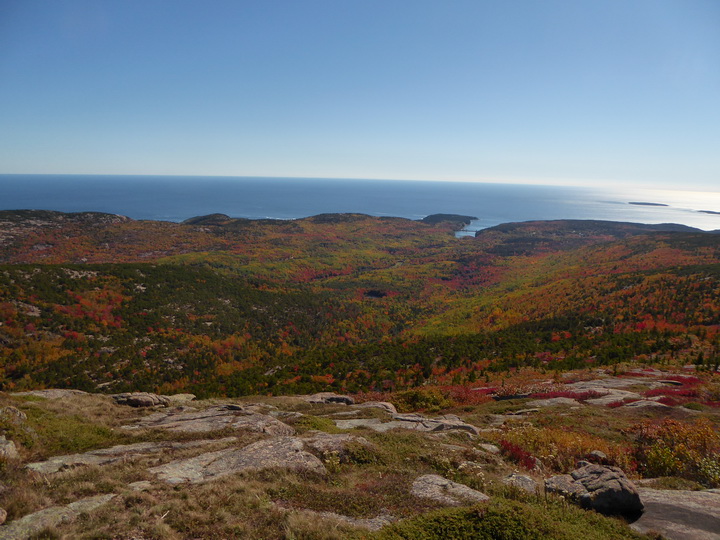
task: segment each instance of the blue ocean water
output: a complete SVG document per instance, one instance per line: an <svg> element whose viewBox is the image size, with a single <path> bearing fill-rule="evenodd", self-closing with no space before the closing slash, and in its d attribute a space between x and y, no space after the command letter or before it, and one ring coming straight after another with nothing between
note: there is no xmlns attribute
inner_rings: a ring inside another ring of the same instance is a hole
<svg viewBox="0 0 720 540"><path fill-rule="evenodd" d="M0 175L0 209L43 209L67 212L96 211L120 214L136 219L182 221L191 217L213 213L223 213L232 217L294 219L323 213L356 212L379 216L393 216L417 219L436 213L454 213L479 217L468 228L468 235L476 230L507 222L555 219L597 219L646 223L680 223L708 230L720 229L720 193L664 190L627 190L550 186L452 182L285 178L227 177L49 175ZM651 205L631 204L636 202L655 203Z"/></svg>

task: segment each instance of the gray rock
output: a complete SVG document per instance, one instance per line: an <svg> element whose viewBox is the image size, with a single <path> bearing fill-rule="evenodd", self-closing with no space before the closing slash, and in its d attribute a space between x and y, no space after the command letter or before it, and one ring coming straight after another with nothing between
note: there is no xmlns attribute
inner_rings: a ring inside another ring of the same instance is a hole
<svg viewBox="0 0 720 540"><path fill-rule="evenodd" d="M277 437L257 442L240 449L227 449L203 454L192 458L174 461L148 470L169 484L192 483L201 483L245 471L272 468L281 468L327 474L326 469L319 459L305 450L303 441L296 437Z"/></svg>
<svg viewBox="0 0 720 540"><path fill-rule="evenodd" d="M565 405L574 406L578 406L582 404L576 400L571 398L561 397L555 397L557 398L540 399L528 402L527 407L538 408Z"/></svg>
<svg viewBox="0 0 720 540"><path fill-rule="evenodd" d="M352 444L358 444L370 449L374 446L366 438L348 434L330 434L318 431L312 431L307 433L303 440L305 446L323 456L334 453L339 457L340 461L344 463L348 461L348 446Z"/></svg>
<svg viewBox="0 0 720 540"><path fill-rule="evenodd" d="M114 498L115 494L105 494L86 498L67 505L47 508L13 521L0 527L0 540L17 540L26 539L38 533L44 529L55 527L63 523L71 522L81 514L90 512L105 504Z"/></svg>
<svg viewBox="0 0 720 540"><path fill-rule="evenodd" d="M501 453L501 449L497 446L493 444L485 443L481 443L477 445L481 449L491 454L499 454Z"/></svg>
<svg viewBox="0 0 720 540"><path fill-rule="evenodd" d="M160 411L145 417L130 426L124 426L124 429L137 429L141 428L162 429L174 432L205 433L229 428L273 435L291 435L295 433L293 428L271 416L253 411L258 409L253 407L231 406L216 406L201 410L174 410Z"/></svg>
<svg viewBox="0 0 720 540"><path fill-rule="evenodd" d="M412 495L423 498L427 498L448 506L459 506L464 504L482 502L489 500L488 496L467 486L446 479L441 476L432 474L428 474L419 477L413 482L411 490Z"/></svg>
<svg viewBox="0 0 720 540"><path fill-rule="evenodd" d="M213 444L226 444L237 441L234 436L222 439L193 441L187 442L173 442L169 441L157 442L148 442L114 446L109 448L95 450L80 454L56 456L42 462L31 463L25 466L30 470L43 474L52 474L75 467L93 465L100 466L128 460L141 456L155 454L165 451L198 447Z"/></svg>
<svg viewBox="0 0 720 540"><path fill-rule="evenodd" d="M0 418L1 418L14 424L19 424L27 420L27 415L22 411L13 406L8 406L0 408Z"/></svg>
<svg viewBox="0 0 720 540"><path fill-rule="evenodd" d="M401 423L400 427L407 429L432 432L458 430L465 431L475 435L479 433L478 428L461 420L460 418L454 415L447 415L431 418L415 413L409 414L397 414L392 416L393 420Z"/></svg>
<svg viewBox="0 0 720 540"><path fill-rule="evenodd" d="M148 481L139 481L128 484L128 488L134 491L146 491L152 488L153 484Z"/></svg>
<svg viewBox="0 0 720 540"><path fill-rule="evenodd" d="M639 488L640 495L645 505L645 509L641 517L631 525L633 529L641 533L657 532L670 540L720 540L720 492L713 490L700 491L662 490Z"/></svg>
<svg viewBox="0 0 720 540"><path fill-rule="evenodd" d="M143 392L131 392L112 395L113 400L119 405L127 405L133 407L140 408L158 406L167 406L170 404L170 400L165 396L158 395L153 393Z"/></svg>
<svg viewBox="0 0 720 540"><path fill-rule="evenodd" d="M667 405L651 400L640 400L633 402L629 403L623 406L623 408L644 409L668 409L672 408Z"/></svg>
<svg viewBox="0 0 720 540"><path fill-rule="evenodd" d="M341 395L331 392L321 392L315 394L303 397L304 400L310 403L338 404L353 405L355 400L351 397L346 395Z"/></svg>
<svg viewBox="0 0 720 540"><path fill-rule="evenodd" d="M587 404L599 406L607 406L608 404L626 399L643 399L639 393L622 390L613 389L607 391L603 396L596 398L586 400Z"/></svg>
<svg viewBox="0 0 720 540"><path fill-rule="evenodd" d="M397 414L396 407L392 403L388 402L372 401L367 401L369 402L364 402L356 405L356 407L361 408L378 408L386 410L389 414Z"/></svg>
<svg viewBox="0 0 720 540"><path fill-rule="evenodd" d="M16 447L13 441L7 440L4 435L0 435L0 459L5 460L9 460L18 459L19 455Z"/></svg>
<svg viewBox="0 0 720 540"><path fill-rule="evenodd" d="M392 421L384 422L377 418L363 419L339 420L334 420L337 427L341 429L351 429L357 427L366 427L379 432L384 432L393 429L406 429L427 432L437 432L458 430L467 432L474 435L479 434L479 429L472 425L466 423L454 415L448 415L432 418L415 413L408 414L396 414L392 416Z"/></svg>
<svg viewBox="0 0 720 540"><path fill-rule="evenodd" d="M620 468L593 464L581 461L578 468L569 475L561 475L549 478L545 483L546 490L560 494L578 502L582 507L595 510L603 514L632 516L641 513L644 507L637 489L633 483L629 480Z"/></svg>
<svg viewBox="0 0 720 540"><path fill-rule="evenodd" d="M70 389L47 389L43 390L36 390L10 393L14 396L33 396L48 399L59 399L81 395L87 395L88 393L80 390Z"/></svg>
<svg viewBox="0 0 720 540"><path fill-rule="evenodd" d="M192 401L196 398L196 395L189 393L181 393L177 394L165 396L171 404L186 403Z"/></svg>
<svg viewBox="0 0 720 540"><path fill-rule="evenodd" d="M334 422L339 429L351 429L365 427L372 429L376 431L383 432L396 427L393 422L387 422L383 423L379 418L370 418L366 419L333 420Z"/></svg>
<svg viewBox="0 0 720 540"><path fill-rule="evenodd" d="M322 519L336 522L340 524L367 530L372 531L378 531L383 527L397 520L393 515L383 513L373 518L355 518L331 512L321 512L303 509L301 513Z"/></svg>
<svg viewBox="0 0 720 540"><path fill-rule="evenodd" d="M539 492L539 486L538 482L529 476L516 474L512 474L502 480L503 484L521 489L531 494L535 494Z"/></svg>
<svg viewBox="0 0 720 540"><path fill-rule="evenodd" d="M528 408L519 410L515 411L512 411L505 413L508 416L523 416L538 412L539 412L539 408Z"/></svg>

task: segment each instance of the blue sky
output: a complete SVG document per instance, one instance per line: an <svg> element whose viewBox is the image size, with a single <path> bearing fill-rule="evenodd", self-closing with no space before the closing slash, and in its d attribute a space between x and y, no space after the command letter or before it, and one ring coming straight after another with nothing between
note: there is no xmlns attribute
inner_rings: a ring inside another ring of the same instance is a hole
<svg viewBox="0 0 720 540"><path fill-rule="evenodd" d="M720 190L720 3L715 0L494 0L257 0L253 1L121 0L0 0L0 173L161 174L432 179L607 185L611 184Z"/></svg>

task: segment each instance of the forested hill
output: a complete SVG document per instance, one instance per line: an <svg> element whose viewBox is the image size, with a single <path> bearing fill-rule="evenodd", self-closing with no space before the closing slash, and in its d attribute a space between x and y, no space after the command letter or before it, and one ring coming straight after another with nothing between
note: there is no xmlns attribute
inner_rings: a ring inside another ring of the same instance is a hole
<svg viewBox="0 0 720 540"><path fill-rule="evenodd" d="M184 223L136 221L120 216L95 213L66 214L46 211L0 211L0 383L5 390L60 386L117 392L124 390L191 391L199 395L377 390L393 390L426 383L463 385L491 372L527 366L546 371L628 362L693 363L707 367L717 362L720 321L720 236L677 225L647 225L593 221L560 221L507 224L480 231L475 238L454 238L458 221L442 218L420 221L353 214L327 214L293 221L236 219L220 214L189 219Z"/></svg>

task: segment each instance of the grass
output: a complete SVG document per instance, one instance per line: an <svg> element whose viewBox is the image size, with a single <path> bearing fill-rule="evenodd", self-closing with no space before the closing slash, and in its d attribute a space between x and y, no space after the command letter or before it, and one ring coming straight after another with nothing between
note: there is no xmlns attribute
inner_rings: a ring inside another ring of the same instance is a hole
<svg viewBox="0 0 720 540"><path fill-rule="evenodd" d="M637 413L620 414L607 408L586 406L578 409L546 408L473 438L464 433L424 433L400 429L381 433L359 428L350 433L365 437L373 446L350 444L345 453L347 460L326 461L328 476L272 469L230 476L205 484L172 486L156 482L148 467L218 449L218 445L169 451L100 467L82 467L47 476L32 474L13 462L0 464L0 481L8 488L0 494L0 504L13 520L36 510L103 493L117 493L114 502L74 521L44 531L36 538L131 538L162 539L209 538L287 539L402 538L491 538L496 539L573 538L604 539L641 538L622 522L576 508L552 496L530 494L501 482L519 466L510 460L481 451L480 442L507 440L544 462L544 473L529 472L537 478L572 468L575 461L591 450L601 450L620 464L635 436L627 429L645 417ZM27 415L25 422L2 424L6 434L19 445L24 460L132 442L172 440L182 441L231 435L238 437L237 447L265 438L264 434L222 431L210 434L182 434L150 429L127 433L118 427L150 412L117 406L104 396L74 396L68 400L14 399L0 394L0 406L15 405ZM438 503L410 495L413 479L431 472L491 495L489 504L443 510ZM304 416L287 419L301 436L312 429L339 434L330 414L349 410L346 406L308 404L295 398L267 399L272 404L302 412ZM452 410L480 428L488 426L492 414L524 407L522 403L489 402ZM373 518L388 513L401 520L375 534L317 514L331 512L355 518ZM713 445L712 424L679 419L688 428L683 430L671 423L670 435L700 438L699 426ZM698 481L670 475L646 485L664 489L699 489ZM127 485L142 480L152 481L151 489L135 492ZM667 430L642 432L649 440L667 435ZM358 414L387 416L382 410L364 409ZM199 408L212 405L214 401L192 403ZM713 410L700 414L714 419Z"/></svg>
<svg viewBox="0 0 720 540"><path fill-rule="evenodd" d="M573 540L580 538L591 540L641 539L645 537L634 532L625 523L569 506L560 501L533 504L501 499L492 501L485 505L435 511L387 527L371 537L380 540L432 540L440 538L447 540L463 540L469 538L480 540L543 540L550 538L557 540Z"/></svg>

